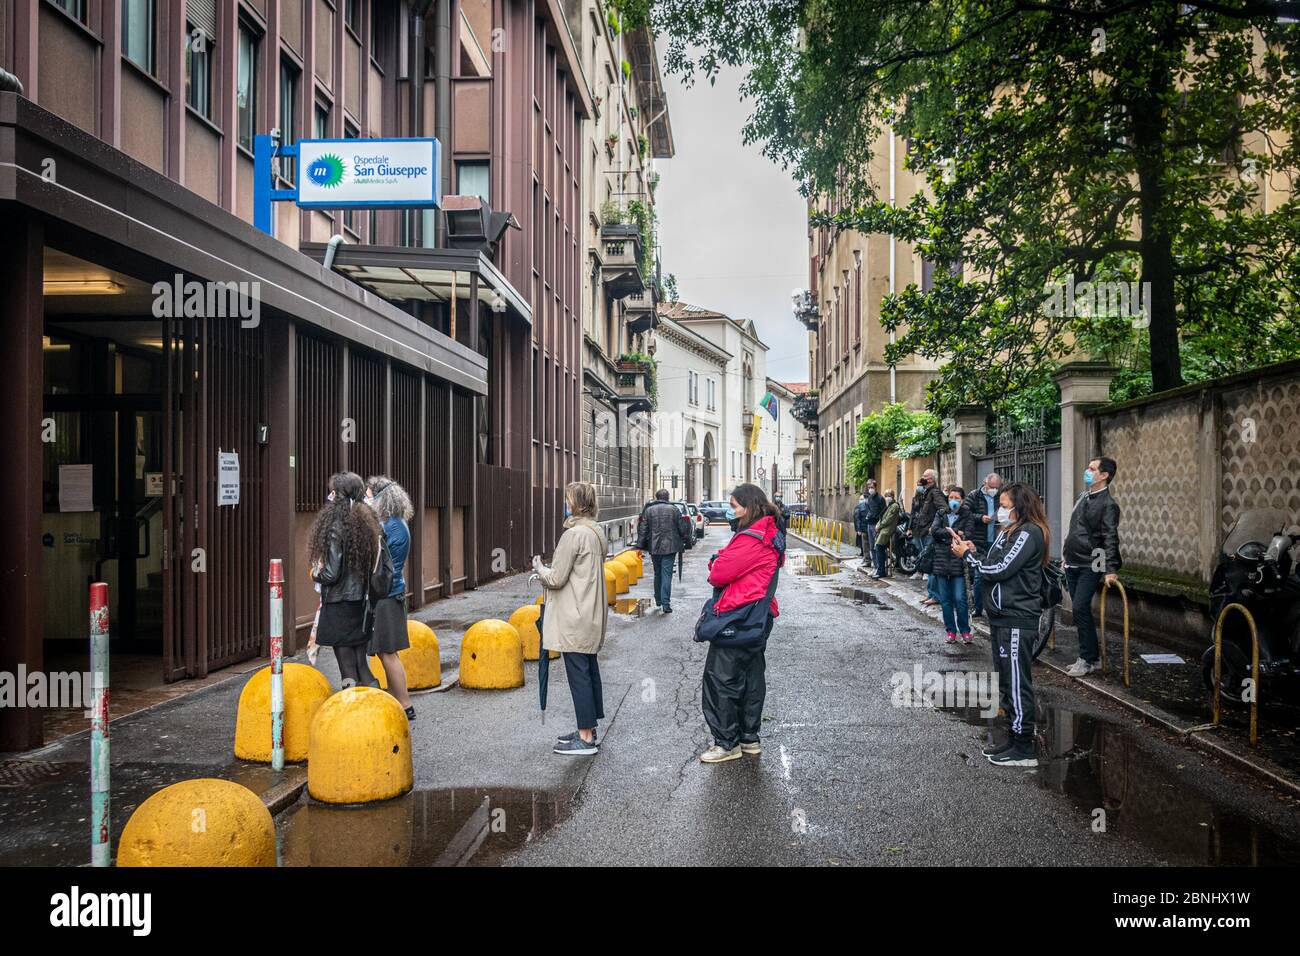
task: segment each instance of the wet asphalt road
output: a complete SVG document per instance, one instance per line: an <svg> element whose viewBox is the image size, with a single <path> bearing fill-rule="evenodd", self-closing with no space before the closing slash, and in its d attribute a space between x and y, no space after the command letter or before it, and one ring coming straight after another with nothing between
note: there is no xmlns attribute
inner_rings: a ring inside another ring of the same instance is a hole
<svg viewBox="0 0 1300 956"><path fill-rule="evenodd" d="M900 671L988 670L989 649L983 638L970 648L944 646L941 626L877 589L870 593L884 604L866 603L863 578L845 569L812 567L794 547L778 590L781 612L769 644L762 755L709 767L696 758L712 742L700 712L700 682L706 647L690 641L694 617L706 597L705 562L727 537L718 526L686 558L685 581L675 581L671 617L651 609L643 619L611 614L609 637L601 656L607 719L601 727L602 752L593 758L555 756L548 750L555 734L573 728L573 712L559 661L551 667L551 702L544 725L538 714L534 665L528 665L529 687L507 692L458 691L420 699L415 744L417 793L406 799L412 862L449 862L442 848L454 833L463 843L465 807L479 800L493 821L464 863L649 865L662 864L1093 865L1300 862L1296 805L1122 715L1104 712L1039 667L1041 767L1037 770L992 767L979 753L987 738L987 722L975 714L895 706L891 676ZM495 603L502 617L536 593L520 576L434 606L435 629L462 625ZM649 597L650 573L631 592Z"/></svg>

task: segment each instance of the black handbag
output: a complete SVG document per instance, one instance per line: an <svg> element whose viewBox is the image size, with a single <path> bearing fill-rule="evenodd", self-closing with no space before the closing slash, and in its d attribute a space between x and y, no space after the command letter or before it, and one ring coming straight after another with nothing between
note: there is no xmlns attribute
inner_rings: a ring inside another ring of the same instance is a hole
<svg viewBox="0 0 1300 956"><path fill-rule="evenodd" d="M714 607L726 589L715 587L712 595L705 603L695 625L694 640L729 647L742 647L760 643L767 628L771 614L771 603L777 584L780 569L778 551L778 565L774 570L763 598L719 614ZM752 531L739 532L762 540L762 536Z"/></svg>

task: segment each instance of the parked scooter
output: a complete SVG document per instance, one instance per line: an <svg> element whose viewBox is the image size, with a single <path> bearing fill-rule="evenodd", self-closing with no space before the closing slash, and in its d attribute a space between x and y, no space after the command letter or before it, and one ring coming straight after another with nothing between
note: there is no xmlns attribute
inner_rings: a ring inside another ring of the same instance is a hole
<svg viewBox="0 0 1300 956"><path fill-rule="evenodd" d="M902 574L910 576L916 572L919 560L919 547L913 538L907 536L907 532L911 524L912 516L907 513L901 513L891 539L890 550L893 555L895 568Z"/></svg>
<svg viewBox="0 0 1300 956"><path fill-rule="evenodd" d="M1296 698L1300 688L1295 664L1300 660L1300 575L1296 566L1300 540L1286 531L1295 524L1290 515L1274 508L1242 512L1237 518L1226 536L1210 588L1212 621L1217 621L1224 607L1235 602L1246 608L1254 618L1260 646L1260 700ZM1221 699L1242 704L1243 689L1251 676L1251 633L1245 617L1233 611L1224 622L1222 657ZM1211 644L1201 659L1206 689L1213 690L1214 652L1212 629Z"/></svg>

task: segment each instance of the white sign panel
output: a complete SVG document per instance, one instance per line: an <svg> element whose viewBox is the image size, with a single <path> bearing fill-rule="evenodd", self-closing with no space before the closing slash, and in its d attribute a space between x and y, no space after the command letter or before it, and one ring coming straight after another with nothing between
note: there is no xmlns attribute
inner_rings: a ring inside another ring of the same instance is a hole
<svg viewBox="0 0 1300 956"><path fill-rule="evenodd" d="M305 207L408 207L437 206L440 200L440 148L437 140L431 138L407 139L351 139L303 140L298 143L299 169L298 205Z"/></svg>
<svg viewBox="0 0 1300 956"><path fill-rule="evenodd" d="M86 512L93 511L93 464L88 464L59 465L59 511L64 512Z"/></svg>
<svg viewBox="0 0 1300 956"><path fill-rule="evenodd" d="M218 506L237 505L240 500L240 466L237 452L218 452Z"/></svg>

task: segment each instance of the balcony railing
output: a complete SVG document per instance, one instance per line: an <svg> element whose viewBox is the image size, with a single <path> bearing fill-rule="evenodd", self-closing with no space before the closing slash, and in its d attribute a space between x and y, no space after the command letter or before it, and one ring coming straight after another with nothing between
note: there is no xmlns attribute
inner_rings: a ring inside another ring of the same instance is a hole
<svg viewBox="0 0 1300 956"><path fill-rule="evenodd" d="M616 371L616 388L619 396L628 406L629 412L652 411L655 406L655 399L651 387L652 367L647 363L640 361L620 359L614 363Z"/></svg>
<svg viewBox="0 0 1300 956"><path fill-rule="evenodd" d="M792 417L810 430L817 430L818 418L819 395L817 391L808 391L796 397L792 403L791 412Z"/></svg>
<svg viewBox="0 0 1300 956"><path fill-rule="evenodd" d="M612 298L619 299L644 292L647 287L641 269L642 246L640 230L635 224L607 223L601 229L602 255L602 280L606 291Z"/></svg>
<svg viewBox="0 0 1300 956"><path fill-rule="evenodd" d="M639 334L650 330L657 326L657 298L653 284L648 284L641 292L628 295L624 300L624 308L628 331L633 334Z"/></svg>

